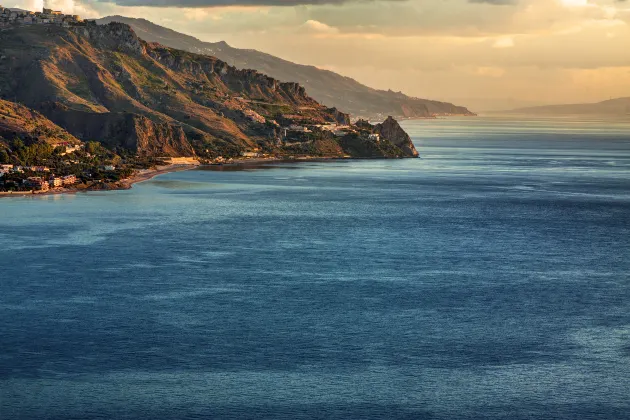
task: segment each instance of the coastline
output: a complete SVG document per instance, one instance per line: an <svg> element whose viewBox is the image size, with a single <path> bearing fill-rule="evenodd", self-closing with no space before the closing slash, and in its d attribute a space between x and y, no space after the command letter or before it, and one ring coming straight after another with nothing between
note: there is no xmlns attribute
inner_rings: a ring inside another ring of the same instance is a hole
<svg viewBox="0 0 630 420"><path fill-rule="evenodd" d="M44 191L18 191L0 192L0 198L21 197L28 197L43 196L61 194L74 194L83 192L98 191L109 191L130 189L134 184L146 181L163 174L193 169L199 166L198 164L169 164L150 169L141 170L129 178L110 184L100 184L99 187L93 186L82 188L78 187L64 188L57 188Z"/></svg>
<svg viewBox="0 0 630 420"><path fill-rule="evenodd" d="M121 181L119 182L127 187L118 189L127 189L131 188L133 184L140 183L151 179L159 175L165 174L167 173L183 171L193 169L199 166L199 164L168 164L170 165L159 166L154 169L142 170L135 174L130 178Z"/></svg>
<svg viewBox="0 0 630 420"><path fill-rule="evenodd" d="M246 158L234 159L231 163L219 164L181 163L176 163L158 166L153 169L145 169L139 171L131 177L114 183L94 185L83 188L78 187L68 188L58 188L45 191L20 191L0 192L0 198L46 196L60 194L72 194L96 191L111 191L131 189L133 185L139 183L147 181L157 176L168 173L190 170L200 167L214 168L247 166L248 165L256 165L274 162L292 162L315 161L340 160L352 159L353 158L336 156L332 157L310 156L305 156L301 157L287 158L276 157Z"/></svg>

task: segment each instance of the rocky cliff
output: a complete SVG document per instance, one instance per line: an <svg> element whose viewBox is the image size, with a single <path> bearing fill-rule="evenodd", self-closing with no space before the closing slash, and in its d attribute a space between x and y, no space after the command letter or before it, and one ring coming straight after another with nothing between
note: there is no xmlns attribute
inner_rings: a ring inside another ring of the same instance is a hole
<svg viewBox="0 0 630 420"><path fill-rule="evenodd" d="M122 23L112 22L111 24L98 26L99 25L74 26L70 28L71 31L84 37L90 42L92 46L103 49L125 52L135 54L142 54L144 51L144 46L130 26Z"/></svg>
<svg viewBox="0 0 630 420"><path fill-rule="evenodd" d="M112 149L126 149L134 152L141 156L192 156L196 154L185 133L181 126L165 122L156 122L145 116L136 114L115 112L95 113L78 110L72 110L58 104L52 104L45 108L50 118L58 124L65 127L79 138L85 140L98 140L106 146Z"/></svg>
<svg viewBox="0 0 630 420"><path fill-rule="evenodd" d="M417 157L418 153L410 137L393 117L389 116L384 122L376 125L373 130L375 133L379 134L381 138L388 141L403 151L406 155L410 156Z"/></svg>

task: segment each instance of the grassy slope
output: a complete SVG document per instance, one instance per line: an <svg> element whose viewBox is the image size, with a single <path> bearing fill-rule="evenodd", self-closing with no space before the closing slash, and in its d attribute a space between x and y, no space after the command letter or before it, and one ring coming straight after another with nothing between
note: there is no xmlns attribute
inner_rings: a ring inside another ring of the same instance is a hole
<svg viewBox="0 0 630 420"><path fill-rule="evenodd" d="M35 139L52 144L64 142L72 144L78 144L81 142L65 130L52 122L41 114L22 105L4 100L0 100L0 136L6 140L10 140L15 137Z"/></svg>

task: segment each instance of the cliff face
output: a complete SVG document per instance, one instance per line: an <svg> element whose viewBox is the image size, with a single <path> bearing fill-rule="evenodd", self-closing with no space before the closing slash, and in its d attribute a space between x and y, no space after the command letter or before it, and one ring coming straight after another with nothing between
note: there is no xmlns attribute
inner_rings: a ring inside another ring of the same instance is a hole
<svg viewBox="0 0 630 420"><path fill-rule="evenodd" d="M182 127L166 122L156 122L144 116L136 114L111 112L103 113L93 113L69 109L58 105L51 105L45 110L51 119L60 125L65 127L79 138L85 141L97 139L106 146L110 148L122 148L136 152L139 156L194 156L195 152Z"/></svg>
<svg viewBox="0 0 630 420"><path fill-rule="evenodd" d="M81 140L97 140L111 147L122 147L147 156L195 156L208 159L219 156L236 156L242 152L254 150L281 155L305 154L323 156L343 154L339 140L330 133L316 128L331 124L350 125L349 114L323 106L307 95L305 89L297 83L284 83L253 70L240 70L214 57L186 52L143 41L126 25L114 23L107 25L92 25L67 28L40 25L17 27L0 32L0 70L0 96L11 97L40 112ZM378 148L375 156L388 157L399 156L400 150ZM289 129L296 126L312 129Z"/></svg>
<svg viewBox="0 0 630 420"><path fill-rule="evenodd" d="M126 121L130 126L126 131L133 133L133 139L136 145L137 150L141 155L156 156L154 155L167 156L194 156L195 152L193 147L188 141L184 130L179 126L166 123L156 123L144 116L134 116Z"/></svg>
<svg viewBox="0 0 630 420"><path fill-rule="evenodd" d="M402 150L407 156L417 157L418 153L408 134L405 132L396 120L389 116L383 123L377 124L374 128L374 132L380 135L382 139L386 140Z"/></svg>
<svg viewBox="0 0 630 420"><path fill-rule="evenodd" d="M108 25L102 25L74 26L70 28L71 31L88 39L92 45L99 48L136 54L142 54L144 51L144 46L129 25L114 22Z"/></svg>
<svg viewBox="0 0 630 420"><path fill-rule="evenodd" d="M351 121L350 114L346 113L340 111L335 108L332 108L331 110L333 114L335 120L338 124L343 125L350 125Z"/></svg>

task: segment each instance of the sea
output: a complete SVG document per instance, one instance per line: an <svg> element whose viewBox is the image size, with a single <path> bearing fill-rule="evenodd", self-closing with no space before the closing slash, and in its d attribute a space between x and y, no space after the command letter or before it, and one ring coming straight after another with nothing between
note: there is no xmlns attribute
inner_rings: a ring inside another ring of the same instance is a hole
<svg viewBox="0 0 630 420"><path fill-rule="evenodd" d="M162 175L128 190L0 199L0 419L630 419L630 120L490 117L403 121L420 153L421 159L306 162L193 170Z"/></svg>

